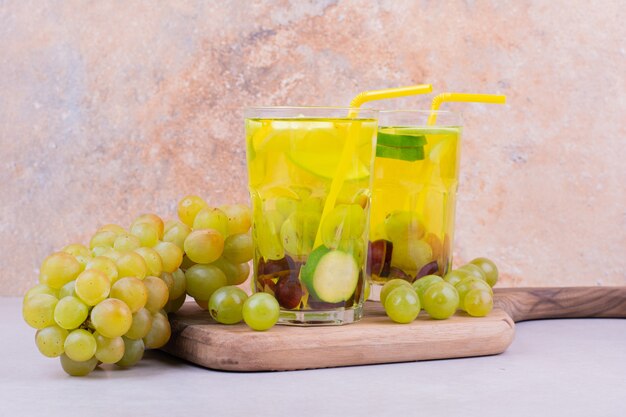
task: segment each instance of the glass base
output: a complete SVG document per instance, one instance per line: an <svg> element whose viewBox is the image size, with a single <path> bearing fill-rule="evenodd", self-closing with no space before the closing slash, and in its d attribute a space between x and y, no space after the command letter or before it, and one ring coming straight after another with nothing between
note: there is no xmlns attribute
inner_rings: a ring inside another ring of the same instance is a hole
<svg viewBox="0 0 626 417"><path fill-rule="evenodd" d="M278 322L278 324L298 326L317 326L340 325L354 323L360 320L363 316L363 305L361 304L355 307L347 309L319 310L281 310Z"/></svg>

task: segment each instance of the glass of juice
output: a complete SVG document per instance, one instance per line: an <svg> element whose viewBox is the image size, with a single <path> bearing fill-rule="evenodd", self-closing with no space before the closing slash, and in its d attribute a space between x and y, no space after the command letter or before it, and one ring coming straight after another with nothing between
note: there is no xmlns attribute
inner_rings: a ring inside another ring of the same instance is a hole
<svg viewBox="0 0 626 417"><path fill-rule="evenodd" d="M373 110L323 107L266 107L245 109L245 119L249 189L253 208L254 274L254 291L271 293L281 305L279 324L322 325L350 323L361 319L362 312L369 226L368 225L371 195L371 176L377 132L377 112Z"/></svg>
<svg viewBox="0 0 626 417"><path fill-rule="evenodd" d="M412 282L423 276L433 274L444 276L451 266L451 249L453 238L460 151L461 117L457 112L408 110L404 111L380 111L373 182L373 189L370 225L369 255L367 268L368 276L372 283L382 285L390 279L399 278Z"/></svg>

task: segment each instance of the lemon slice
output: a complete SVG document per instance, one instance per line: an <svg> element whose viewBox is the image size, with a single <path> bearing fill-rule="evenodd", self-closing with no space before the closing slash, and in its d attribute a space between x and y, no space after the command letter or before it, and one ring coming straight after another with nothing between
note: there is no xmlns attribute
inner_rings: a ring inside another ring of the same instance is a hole
<svg viewBox="0 0 626 417"><path fill-rule="evenodd" d="M289 155L290 160L299 167L319 177L326 179L332 179L336 174L340 159L341 154L324 154L307 152L293 151ZM346 180L358 180L367 178L370 174L368 168L362 162L358 161L351 161L349 168L346 175Z"/></svg>

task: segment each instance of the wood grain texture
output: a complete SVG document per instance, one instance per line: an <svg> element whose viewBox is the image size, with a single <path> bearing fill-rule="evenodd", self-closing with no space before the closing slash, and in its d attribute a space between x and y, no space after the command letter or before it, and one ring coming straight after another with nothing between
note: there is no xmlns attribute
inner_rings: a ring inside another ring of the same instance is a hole
<svg viewBox="0 0 626 417"><path fill-rule="evenodd" d="M171 316L172 338L162 350L207 368L235 371L265 371L307 369L488 355L502 353L513 342L515 322L538 319L596 317L626 317L626 287L574 287L570 288L505 288L495 290L495 308L489 316L482 318L472 318L460 312L448 320L431 320L424 314L411 324L401 325L390 322L378 302L366 302L366 317L358 323L345 326L306 327L277 326L266 332L253 332L244 324L225 326L215 323L207 312L200 310L194 303L188 303L176 314Z"/></svg>
<svg viewBox="0 0 626 417"><path fill-rule="evenodd" d="M626 318L626 287L555 287L551 288L495 288L495 306L505 311L516 322L539 319L570 318Z"/></svg>
<svg viewBox="0 0 626 417"><path fill-rule="evenodd" d="M392 322L387 318L378 303L366 302L366 317L358 323L342 326L306 327L277 326L266 332L253 332L244 324L226 326L215 323L206 311L202 311L194 304L187 304L176 314L171 316L172 338L164 350L174 355L208 368L235 371L262 371L306 369L476 356L502 353L511 344L514 334L514 323L506 313L497 308L486 318L473 318L461 313L447 320L439 321L429 319L427 315L422 315L411 324L399 325Z"/></svg>

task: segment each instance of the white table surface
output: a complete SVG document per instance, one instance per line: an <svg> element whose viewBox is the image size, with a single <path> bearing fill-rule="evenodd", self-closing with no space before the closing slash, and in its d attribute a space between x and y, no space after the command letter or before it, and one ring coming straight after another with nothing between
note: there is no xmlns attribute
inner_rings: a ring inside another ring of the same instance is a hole
<svg viewBox="0 0 626 417"><path fill-rule="evenodd" d="M0 416L149 416L180 416L184 413L202 417L245 416L345 417L360 416L481 416L568 416L603 417L626 416L626 319L585 319L551 320L518 323L514 342L505 353L497 356L316 370L265 373L236 373L207 370L184 362L161 352L151 352L134 368L122 371L114 367L96 371L86 378L69 377L62 371L58 359L43 358L34 344L34 332L21 320L21 298L0 298Z"/></svg>

